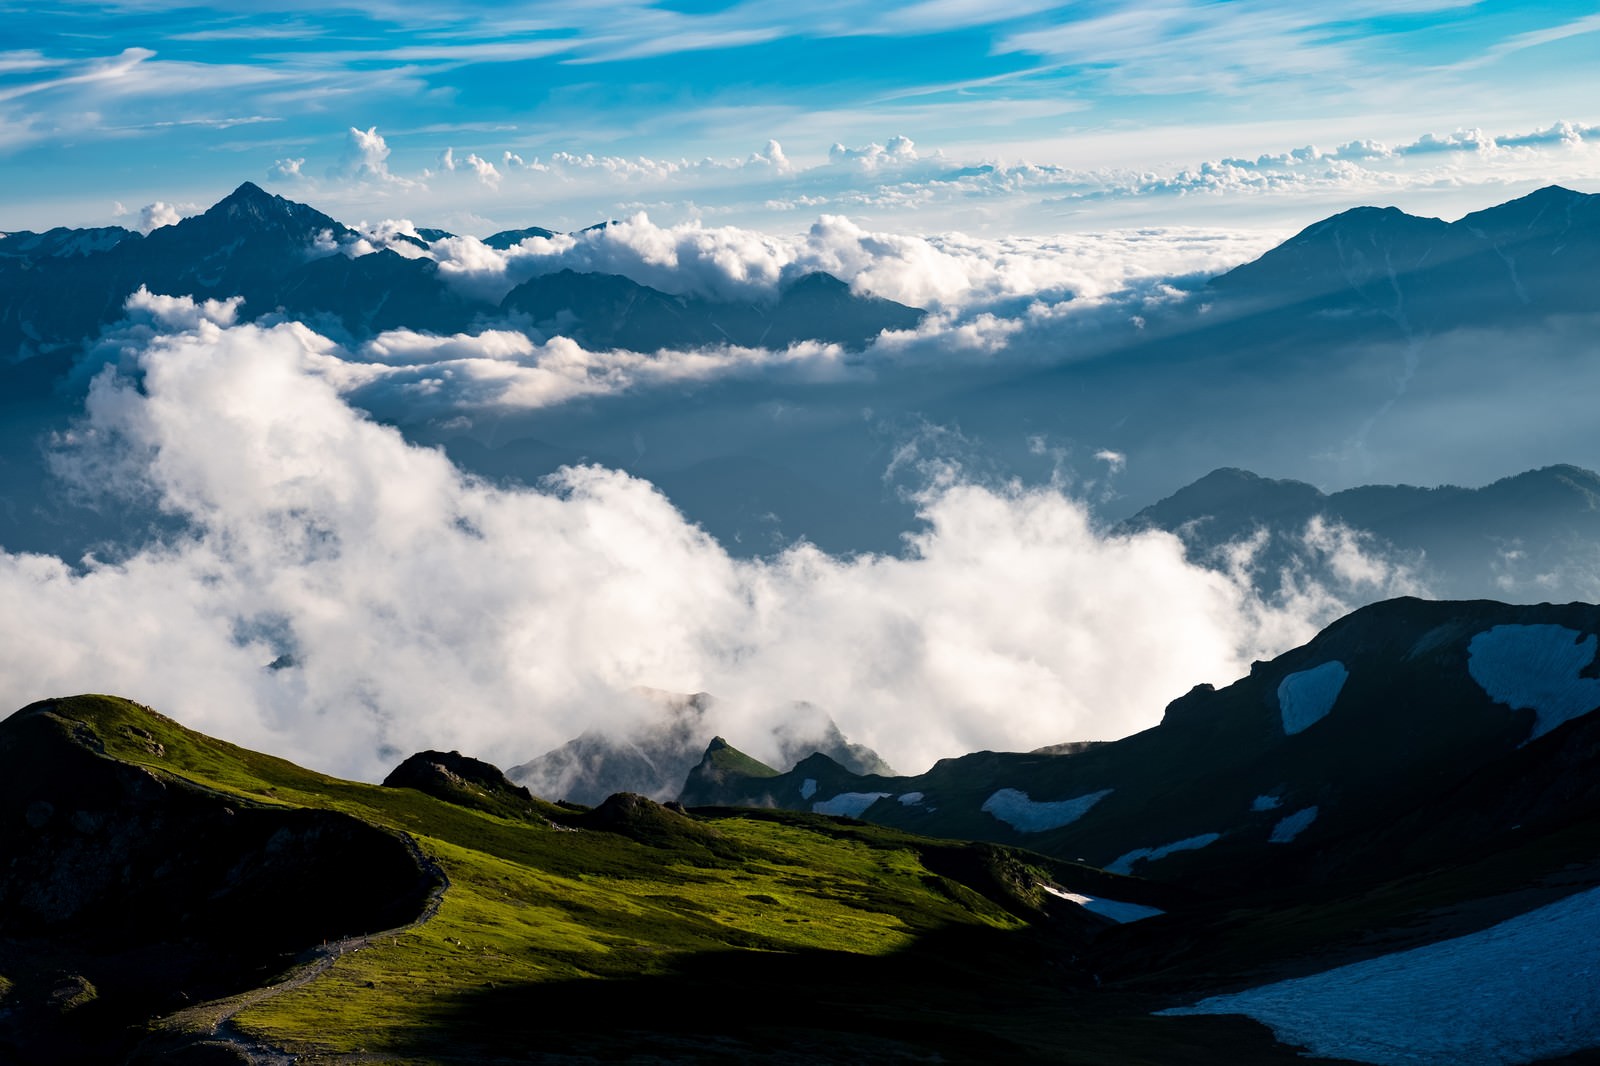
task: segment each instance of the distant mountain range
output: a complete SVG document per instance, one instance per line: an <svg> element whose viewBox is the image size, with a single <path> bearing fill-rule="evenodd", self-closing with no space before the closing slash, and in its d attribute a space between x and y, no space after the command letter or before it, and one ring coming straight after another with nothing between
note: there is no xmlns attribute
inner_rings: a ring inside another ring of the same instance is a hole
<svg viewBox="0 0 1600 1066"><path fill-rule="evenodd" d="M643 695L659 712L631 730L589 730L558 748L507 770L508 776L544 799L596 804L617 792L634 792L658 800L676 799L686 778L714 738L716 699L706 692L687 695L653 692ZM778 760L785 768L818 751L856 773L879 774L895 772L870 748L850 742L832 719L815 707L799 703L766 741L778 749ZM778 771L752 762L767 774Z"/></svg>
<svg viewBox="0 0 1600 1066"><path fill-rule="evenodd" d="M528 281L498 303L466 296L441 279L437 262L384 249L362 255L350 254L361 235L326 214L245 183L206 212L144 234L118 228L11 233L0 238L0 349L14 360L76 349L121 315L122 302L141 285L156 293L204 298L243 297L246 320L277 312L358 340L398 327L445 334L486 327L514 315L541 325L540 336L571 335L596 346L642 350L730 343L780 347L811 338L860 348L884 329L911 329L923 312L875 297L858 296L830 275L814 274L792 279L773 304L720 302L668 294L615 275L566 271ZM553 231L533 227L494 234L484 242L502 250L530 237L553 237ZM430 240L450 237L445 231L428 229ZM426 248L428 242L405 236L403 240Z"/></svg>
<svg viewBox="0 0 1600 1066"><path fill-rule="evenodd" d="M1409 215L1395 208L1358 207L1315 223L1268 253L1213 280L1208 287L1220 296L1248 308L1270 308L1274 316L1289 312L1302 320L1306 332L1345 316L1371 315L1386 319L1402 330L1442 330L1482 321L1500 324L1548 313L1594 311L1597 299L1593 279L1600 271L1600 198L1551 185L1513 201L1469 214L1454 223Z"/></svg>
<svg viewBox="0 0 1600 1066"><path fill-rule="evenodd" d="M1059 474L1057 455L1068 454L1073 474L1117 495L1104 509L1127 515L1218 468L1270 469L1307 484L1352 486L1394 483L1478 486L1509 473L1561 464L1600 469L1600 449L1577 397L1600 387L1600 292L1591 283L1600 246L1600 196L1552 187L1449 223L1387 208L1357 208L1318 222L1259 258L1182 293L1128 307L1120 317L1090 307L1061 317L1085 327L1016 337L1022 358L882 368L875 382L826 388L730 384L704 391L693 408L646 396L598 400L590 411L548 411L519 430L500 425L503 446L522 434L569 453L621 456L683 500L690 514L739 551L764 552L802 535L831 550L896 550L911 518L904 498L881 477L894 455L884 438L931 425L951 429L970 468L1044 481ZM1510 589L1487 584L1481 552L1472 556L1473 576L1436 586L1445 594L1557 597L1586 594L1558 581L1542 593L1522 581L1531 553L1509 563ZM701 485L710 471L758 469L760 479L735 478L717 492ZM1102 478L1091 457L1104 449L1127 457L1115 478ZM749 418L757 403L777 403L798 416L768 423ZM1441 565L1452 554L1437 537L1416 543ZM634 433L650 442L651 451L634 462Z"/></svg>
<svg viewBox="0 0 1600 1066"><path fill-rule="evenodd" d="M1220 469L1135 514L1118 528L1123 532L1160 528L1182 537L1193 560L1221 564L1221 550L1265 533L1255 561L1260 588L1276 592L1283 576L1326 577L1326 564L1305 538L1314 519L1363 533L1362 550L1411 568L1432 593L1447 598L1542 598L1558 593L1600 596L1600 474L1567 464L1520 473L1480 488L1368 485L1327 494L1301 481L1268 479L1239 469Z"/></svg>
<svg viewBox="0 0 1600 1066"><path fill-rule="evenodd" d="M1317 222L1253 262L1097 327L1036 341L1025 357L890 361L848 381L788 381L759 376L697 383L690 403L679 389L638 390L530 411L502 410L481 425L407 410L401 398L381 413L419 443L444 446L465 470L528 485L567 462L599 461L650 479L734 554L766 554L804 538L831 552L900 551L915 520L916 463L901 462L907 440L938 426L971 472L1047 482L1065 453L1081 481L1103 450L1127 456L1126 468L1092 490L1106 514L1121 518L1218 468L1268 470L1308 485L1479 485L1507 471L1600 468L1583 396L1600 382L1592 316L1600 315L1600 291L1590 284L1600 250L1600 197L1553 186L1452 222L1363 207ZM123 300L142 283L157 292L243 300L244 318L283 313L348 343L398 327L440 334L508 326L542 338L561 332L593 348L788 344L809 339L855 347L923 320L922 312L857 292L821 273L792 278L766 301L733 302L665 292L616 275L563 271L532 277L494 301L451 286L433 260L392 250L348 255L361 236L331 217L246 184L204 213L143 235L119 228L13 233L0 239L0 355L0 470L0 544L77 555L131 524L75 505L49 484L40 447L80 409L85 367L64 386L85 342L123 315ZM1424 559L1428 587L1443 595L1549 598L1591 595L1584 558L1592 538L1578 498L1498 493L1474 506L1442 489L1409 518L1398 495L1382 505L1339 494L1317 509ZM1216 515L1184 532L1197 556L1249 521ZM1256 493L1276 539L1310 507ZM557 235L531 226L489 236L494 248ZM1159 514L1202 518L1197 498L1137 520L1174 530ZM449 239L447 231L426 228L400 245ZM1292 560L1269 545L1264 575Z"/></svg>

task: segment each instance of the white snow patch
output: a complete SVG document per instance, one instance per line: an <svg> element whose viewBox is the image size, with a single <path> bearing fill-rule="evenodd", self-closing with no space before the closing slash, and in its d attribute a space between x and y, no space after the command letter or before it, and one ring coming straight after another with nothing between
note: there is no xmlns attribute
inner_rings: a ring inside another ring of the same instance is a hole
<svg viewBox="0 0 1600 1066"><path fill-rule="evenodd" d="M1468 672L1491 698L1514 709L1533 709L1537 717L1528 741L1543 735L1569 720L1600 708L1600 679L1579 676L1580 672L1594 661L1598 639L1563 626L1542 623L1538 625L1501 625L1475 635L1469 646Z"/></svg>
<svg viewBox="0 0 1600 1066"><path fill-rule="evenodd" d="M924 794L921 792L909 792L898 797L898 802L905 806L921 805L924 799Z"/></svg>
<svg viewBox="0 0 1600 1066"><path fill-rule="evenodd" d="M1257 796L1252 802L1250 809L1254 812L1262 812L1276 809L1282 805L1282 799L1274 795L1266 794Z"/></svg>
<svg viewBox="0 0 1600 1066"><path fill-rule="evenodd" d="M812 808L813 812L822 814L858 817L877 800L890 795L885 792L850 792L837 795L830 799L813 803Z"/></svg>
<svg viewBox="0 0 1600 1066"><path fill-rule="evenodd" d="M1319 811L1318 806L1311 806L1299 810L1281 819L1275 826L1269 838L1269 843L1278 844L1291 842L1315 821Z"/></svg>
<svg viewBox="0 0 1600 1066"><path fill-rule="evenodd" d="M1149 906L1095 897L1063 890L1046 884L1044 890L1056 896L1078 904L1093 913L1098 914L1120 924L1124 924L1163 914L1163 910Z"/></svg>
<svg viewBox="0 0 1600 1066"><path fill-rule="evenodd" d="M816 792L818 788L818 783L816 779L808 778L803 781L800 788L800 792L802 799L809 800Z"/></svg>
<svg viewBox="0 0 1600 1066"><path fill-rule="evenodd" d="M995 792L987 799L980 809L1021 832L1038 832L1061 827L1076 821L1114 790L1107 789L1066 800L1043 802L1032 801L1027 793L1006 787Z"/></svg>
<svg viewBox="0 0 1600 1066"><path fill-rule="evenodd" d="M1329 714L1348 677L1348 671L1342 662L1334 660L1311 669L1290 674L1283 678L1278 688L1278 697L1285 735L1292 735L1302 732Z"/></svg>
<svg viewBox="0 0 1600 1066"><path fill-rule="evenodd" d="M1122 855L1104 868L1109 872L1124 874L1131 874L1133 865L1138 862L1156 861L1176 852L1203 848L1221 838L1221 833L1206 833L1154 848L1139 848Z"/></svg>
<svg viewBox="0 0 1600 1066"><path fill-rule="evenodd" d="M1161 1012L1168 1015L1245 1014L1270 1026L1281 1042L1305 1046L1313 1055L1395 1066L1506 1066L1552 1058L1600 1044L1600 891L1592 889L1473 934L1390 955Z"/></svg>

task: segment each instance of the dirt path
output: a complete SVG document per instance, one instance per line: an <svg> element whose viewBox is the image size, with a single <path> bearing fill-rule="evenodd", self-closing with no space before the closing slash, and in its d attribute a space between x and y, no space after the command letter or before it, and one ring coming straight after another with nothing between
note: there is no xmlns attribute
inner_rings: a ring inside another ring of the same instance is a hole
<svg viewBox="0 0 1600 1066"><path fill-rule="evenodd" d="M221 1045L235 1050L254 1066L289 1066L300 1061L298 1056L258 1041L238 1028L233 1021L236 1015L284 993L304 986L331 969L340 958L370 946L374 941L395 937L424 925L437 914L450 882L441 866L425 854L410 834L400 833L424 873L433 876L436 886L430 891L419 916L399 927L361 934L324 944L301 953L283 979L273 984L187 1008L156 1021L157 1030L133 1058L140 1063L148 1053L155 1052L154 1061L187 1048Z"/></svg>

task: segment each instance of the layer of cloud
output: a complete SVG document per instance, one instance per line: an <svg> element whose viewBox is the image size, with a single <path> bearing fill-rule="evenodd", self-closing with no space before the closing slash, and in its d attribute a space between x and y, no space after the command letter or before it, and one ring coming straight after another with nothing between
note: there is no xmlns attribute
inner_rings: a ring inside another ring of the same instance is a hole
<svg viewBox="0 0 1600 1066"><path fill-rule="evenodd" d="M504 762L522 760L593 726L623 725L642 712L635 687L718 693L722 731L760 753L793 699L824 706L848 732L908 769L976 747L1025 748L1069 738L1115 737L1154 723L1166 702L1199 681L1227 682L1254 660L1300 642L1343 605L1322 590L1263 604L1235 577L1188 564L1173 536L1109 537L1097 531L1084 505L1056 490L974 485L947 471L919 499L927 526L900 557L835 558L802 544L769 561L735 561L648 483L601 467L568 468L540 490L500 490L462 475L439 452L415 447L348 407L325 373L335 347L298 325L233 325L231 307L143 297L134 309L146 332L125 342L139 380L109 368L92 386L85 420L60 447L58 469L87 489L140 494L183 521L185 533L81 570L46 556L0 555L0 585L7 601L0 664L9 703L80 689L127 693L204 730L338 772L376 778L412 749L457 748Z"/></svg>
<svg viewBox="0 0 1600 1066"><path fill-rule="evenodd" d="M601 228L546 238L534 236L507 250L492 249L473 237L452 237L432 242L425 252L401 237L418 232L408 219L360 226L367 240L346 250L357 255L385 246L407 256L428 255L439 262L441 275L478 296L496 299L527 278L564 270L618 274L666 292L726 300L771 299L781 285L807 273L824 271L848 282L857 290L915 306L964 313L1007 307L1017 311L1033 300L1094 299L1170 278L1216 274L1265 251L1282 235L1275 232L1221 232L1179 228L1064 235L1058 237L985 239L958 234L907 236L867 229L842 216L823 216L799 236L779 237L736 226L709 226L697 221L661 226L641 212Z"/></svg>

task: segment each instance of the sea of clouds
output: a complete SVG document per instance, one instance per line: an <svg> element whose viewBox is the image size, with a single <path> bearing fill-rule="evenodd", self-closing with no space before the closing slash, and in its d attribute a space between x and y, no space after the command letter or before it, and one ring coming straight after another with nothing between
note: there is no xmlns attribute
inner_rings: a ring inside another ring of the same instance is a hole
<svg viewBox="0 0 1600 1066"><path fill-rule="evenodd" d="M0 553L0 592L11 607L0 624L0 674L10 704L77 691L112 691L150 704L195 728L337 773L376 780L411 750L453 747L509 766L592 728L625 729L651 711L639 688L716 694L719 732L762 757L794 700L809 700L905 771L976 748L1024 749L1061 740L1114 738L1156 723L1165 704L1198 682L1227 683L1261 659L1301 642L1352 602L1411 587L1404 572L1364 563L1355 540L1328 549L1350 555L1345 586L1290 581L1269 603L1251 590L1246 547L1234 568L1191 565L1168 534L1108 535L1084 502L1060 488L977 483L946 463L917 496L925 526L898 555L831 556L803 543L767 559L734 559L647 481L596 466L571 467L537 488L501 488L463 474L439 451L413 445L351 404L363 363L299 323L241 324L235 304L139 294L90 390L83 419L54 445L55 471L89 500L110 495L156 504L176 527L102 560Z"/></svg>
<svg viewBox="0 0 1600 1066"><path fill-rule="evenodd" d="M475 299L496 301L528 279L565 270L615 274L671 294L720 301L771 301L793 280L819 270L843 279L857 292L930 310L918 329L886 333L863 354L812 341L777 350L720 346L689 351L594 352L561 335L543 336L532 322L488 318L474 332L442 338L403 329L384 333L322 367L365 407L393 418L454 410L535 409L591 396L737 376L820 382L872 379L878 371L900 368L981 367L996 361L1042 364L1089 356L1129 339L1159 309L1191 298L1189 288L1272 247L1284 235L1275 231L1222 232L1190 228L1159 228L1039 238L981 238L958 234L915 236L869 231L842 217L823 217L802 234L782 238L733 226L657 225L642 213L600 229L526 239L508 249L493 249L474 236L444 237L420 246L410 220L358 225L360 237L340 243L329 238L323 253L360 256L382 249L438 262L441 277Z"/></svg>

